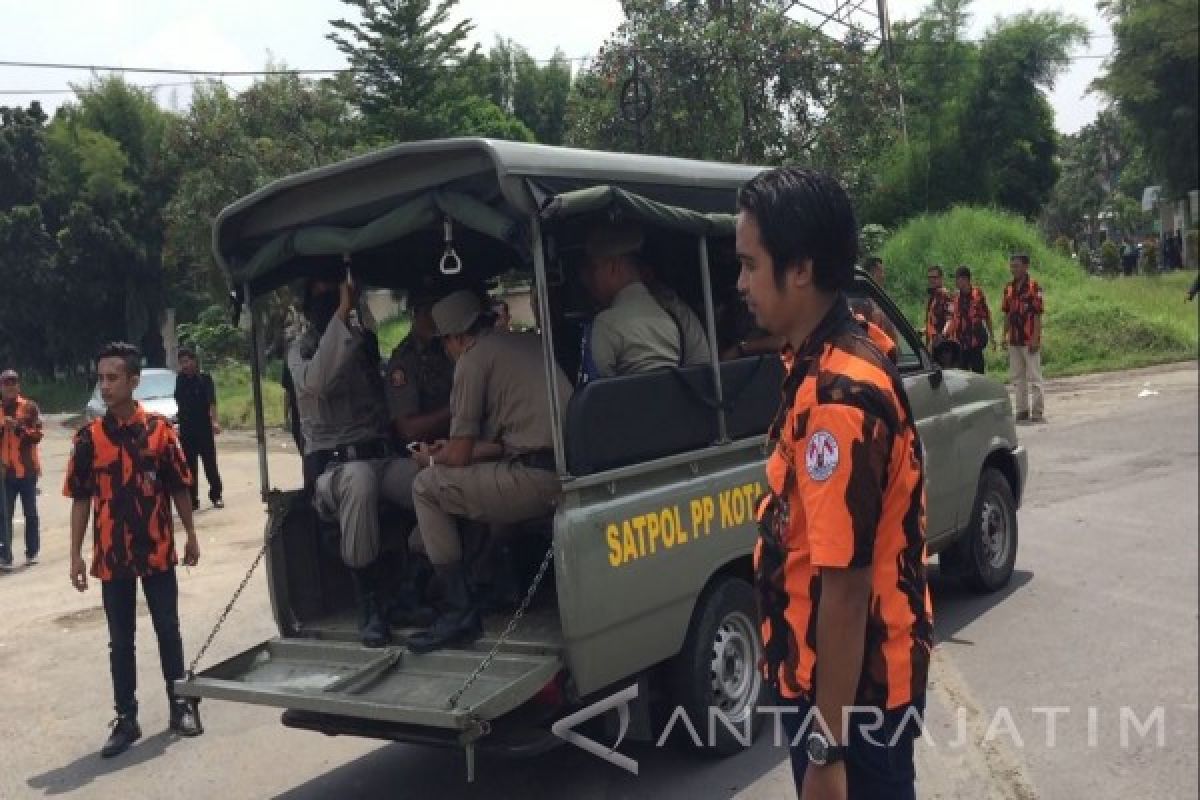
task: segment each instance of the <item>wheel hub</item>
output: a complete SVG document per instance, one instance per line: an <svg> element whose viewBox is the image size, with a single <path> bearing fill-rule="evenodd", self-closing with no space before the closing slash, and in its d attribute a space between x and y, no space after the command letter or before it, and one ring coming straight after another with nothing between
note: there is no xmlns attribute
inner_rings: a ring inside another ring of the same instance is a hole
<svg viewBox="0 0 1200 800"><path fill-rule="evenodd" d="M759 693L761 678L756 668L758 657L757 635L753 622L743 613L730 613L720 624L714 637L710 670L712 705L718 708L731 720L740 720L753 711L753 705Z"/></svg>

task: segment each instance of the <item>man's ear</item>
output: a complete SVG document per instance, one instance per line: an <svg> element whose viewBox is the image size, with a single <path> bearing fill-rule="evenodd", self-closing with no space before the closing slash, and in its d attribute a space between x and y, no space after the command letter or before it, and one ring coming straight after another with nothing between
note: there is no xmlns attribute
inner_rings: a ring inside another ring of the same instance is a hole
<svg viewBox="0 0 1200 800"><path fill-rule="evenodd" d="M814 282L813 277L813 263L811 258L803 258L794 262L787 268L788 281L791 285L797 288L805 288L811 286Z"/></svg>

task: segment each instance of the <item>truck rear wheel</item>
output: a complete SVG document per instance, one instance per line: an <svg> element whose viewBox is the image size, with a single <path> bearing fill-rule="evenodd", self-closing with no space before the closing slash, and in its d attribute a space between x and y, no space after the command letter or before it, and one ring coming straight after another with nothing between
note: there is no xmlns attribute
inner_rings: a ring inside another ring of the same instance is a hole
<svg viewBox="0 0 1200 800"><path fill-rule="evenodd" d="M996 469L988 468L982 472L971 517L962 543L966 569L963 578L965 585L973 591L984 593L997 591L1007 585L1014 570L1018 538L1016 507L1012 489L1004 475Z"/></svg>
<svg viewBox="0 0 1200 800"><path fill-rule="evenodd" d="M747 749L761 728L762 716L756 713L763 689L763 681L758 665L763 654L752 586L740 579L724 576L711 584L698 600L682 650L674 659L670 669L671 697L686 715L702 745L700 750L707 755L725 757ZM677 721L673 728L677 734L683 726ZM695 741L689 734L687 739L694 745Z"/></svg>

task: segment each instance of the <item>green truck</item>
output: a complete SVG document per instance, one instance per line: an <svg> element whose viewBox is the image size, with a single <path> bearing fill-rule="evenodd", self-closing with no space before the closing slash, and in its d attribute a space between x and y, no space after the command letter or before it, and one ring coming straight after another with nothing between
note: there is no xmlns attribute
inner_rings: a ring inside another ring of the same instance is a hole
<svg viewBox="0 0 1200 800"><path fill-rule="evenodd" d="M474 139L405 143L278 181L225 208L214 224L214 250L243 303L252 307L305 273L307 260L349 253L358 284L404 290L432 272L522 276L533 284L547 370L556 360L572 375L579 360L579 326L587 311L577 273L581 232L597 218L637 220L647 233L646 255L663 281L690 304L707 326L711 363L587 383L565 405L550 380L556 465L564 486L554 516L524 525L526 600L516 612L488 616L485 636L471 646L416 655L399 645L375 651L358 645L350 583L340 560L323 551L311 506L302 491L273 489L267 470L258 365L254 364L262 488L269 512L265 546L269 592L280 635L181 682L180 694L279 707L286 725L323 732L465 748L486 748L510 754L536 754L562 741L551 730L555 721L629 686L638 685L630 732L653 738L667 708L684 709L699 728L716 708L729 723L707 748L723 756L745 748L758 724L760 638L751 582L756 505L764 490L765 432L779 402L782 370L778 356L720 359L738 308L732 213L738 188L760 168ZM897 330L897 358L926 449L929 552L939 556L940 568L984 592L1002 588L1011 577L1017 548L1017 512L1028 467L1005 388L993 380L937 366L897 307L863 274L853 294L874 300Z"/></svg>

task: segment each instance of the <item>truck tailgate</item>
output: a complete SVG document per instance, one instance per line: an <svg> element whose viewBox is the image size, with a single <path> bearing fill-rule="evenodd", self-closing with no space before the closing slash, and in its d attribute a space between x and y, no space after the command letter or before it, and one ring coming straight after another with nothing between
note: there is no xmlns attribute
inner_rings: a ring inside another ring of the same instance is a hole
<svg viewBox="0 0 1200 800"><path fill-rule="evenodd" d="M353 643L313 639L273 638L177 684L178 694L188 697L220 699L268 706L452 730L467 730L471 717L490 721L521 706L552 680L563 666L560 652L515 644L502 650L451 709L448 702L483 660L492 641L485 639L472 649L447 649L417 656L400 646L372 650Z"/></svg>

